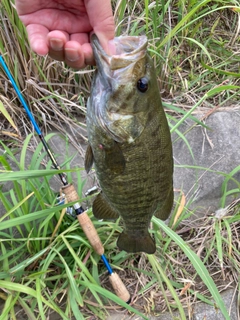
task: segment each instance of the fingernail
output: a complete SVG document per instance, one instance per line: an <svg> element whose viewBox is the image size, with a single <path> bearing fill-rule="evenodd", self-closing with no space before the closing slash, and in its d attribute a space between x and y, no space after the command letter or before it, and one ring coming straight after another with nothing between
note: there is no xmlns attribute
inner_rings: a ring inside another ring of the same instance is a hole
<svg viewBox="0 0 240 320"><path fill-rule="evenodd" d="M65 49L65 55L67 59L67 60L72 61L77 61L80 57L80 56L77 50L73 49Z"/></svg>
<svg viewBox="0 0 240 320"><path fill-rule="evenodd" d="M59 51L63 50L63 45L64 47L63 41L61 39L51 38L50 41L50 47L55 51Z"/></svg>

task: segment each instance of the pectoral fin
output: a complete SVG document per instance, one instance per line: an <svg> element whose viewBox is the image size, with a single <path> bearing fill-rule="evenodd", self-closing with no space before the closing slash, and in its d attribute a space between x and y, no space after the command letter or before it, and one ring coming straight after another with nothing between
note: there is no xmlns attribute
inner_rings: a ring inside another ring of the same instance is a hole
<svg viewBox="0 0 240 320"><path fill-rule="evenodd" d="M109 148L105 148L105 161L107 168L108 168L115 174L122 174L125 168L125 159L120 146L116 141L113 141L113 143L111 147Z"/></svg>
<svg viewBox="0 0 240 320"><path fill-rule="evenodd" d="M84 163L85 169L87 173L89 172L93 164L94 158L91 146L89 144L88 146L85 154L85 158Z"/></svg>
<svg viewBox="0 0 240 320"><path fill-rule="evenodd" d="M98 219L109 219L114 220L118 218L119 216L117 212L112 209L112 208L105 199L102 193L99 193L93 203L93 207L92 208L94 216Z"/></svg>

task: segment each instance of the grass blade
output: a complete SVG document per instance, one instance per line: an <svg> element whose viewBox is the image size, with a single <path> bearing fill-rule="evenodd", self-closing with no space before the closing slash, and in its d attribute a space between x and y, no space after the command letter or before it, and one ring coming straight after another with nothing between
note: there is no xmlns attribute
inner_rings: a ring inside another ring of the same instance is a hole
<svg viewBox="0 0 240 320"><path fill-rule="evenodd" d="M1 287L7 290L19 292L31 296L35 298L37 298L37 292L33 289L28 286L17 283L15 283L7 281L0 280L0 287ZM62 316L64 320L69 320L59 307L57 307L53 301L47 301L43 296L41 301L52 309L57 312Z"/></svg>
<svg viewBox="0 0 240 320"><path fill-rule="evenodd" d="M199 275L207 287L212 296L215 301L217 307L220 309L226 320L231 320L228 314L227 310L225 306L222 298L219 292L218 291L216 286L207 269L196 253L191 250L188 245L184 242L180 236L179 236L167 226L164 222L160 220L155 217L152 218L153 222L159 226L183 251L189 259Z"/></svg>
<svg viewBox="0 0 240 320"><path fill-rule="evenodd" d="M181 317L181 320L186 320L186 318L184 310L180 301L169 279L168 279L161 266L156 260L156 258L152 255L148 255L148 259L152 266L159 283L161 284L162 283L161 278L165 282L174 299L175 300L178 311ZM162 284L161 287L163 288Z"/></svg>

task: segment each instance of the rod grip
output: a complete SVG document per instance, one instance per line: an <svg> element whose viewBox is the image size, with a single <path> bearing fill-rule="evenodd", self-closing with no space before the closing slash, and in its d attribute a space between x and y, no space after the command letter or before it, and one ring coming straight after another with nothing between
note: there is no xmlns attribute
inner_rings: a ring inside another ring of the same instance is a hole
<svg viewBox="0 0 240 320"><path fill-rule="evenodd" d="M130 295L127 289L120 278L117 273L113 272L114 273L110 274L109 279L114 290L117 296L123 300L124 302L129 303L130 303L131 299Z"/></svg>
<svg viewBox="0 0 240 320"><path fill-rule="evenodd" d="M101 256L104 254L104 249L102 243L94 226L86 211L77 215L78 220L83 230L95 252ZM69 202L71 202L79 200L79 197L76 191L74 186L71 184L65 185L67 186L62 187L62 190L65 194L68 201Z"/></svg>
<svg viewBox="0 0 240 320"><path fill-rule="evenodd" d="M75 189L74 185L70 184L66 184L68 185L62 187L62 191L64 192L68 202L72 202L75 201L80 200L78 195Z"/></svg>
<svg viewBox="0 0 240 320"><path fill-rule="evenodd" d="M104 254L104 249L102 243L94 226L91 220L85 211L77 216L79 223L81 226L90 243L94 250L97 254L102 255Z"/></svg>

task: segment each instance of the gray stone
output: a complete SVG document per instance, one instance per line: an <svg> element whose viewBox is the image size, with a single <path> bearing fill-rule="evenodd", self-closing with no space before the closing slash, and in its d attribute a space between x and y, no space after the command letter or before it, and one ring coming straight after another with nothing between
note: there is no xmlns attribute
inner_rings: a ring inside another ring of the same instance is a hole
<svg viewBox="0 0 240 320"><path fill-rule="evenodd" d="M216 310L214 306L210 306L204 303L199 303L201 304L196 304L194 311L193 320L201 320L205 319L218 320L225 320L225 318L219 310ZM231 320L239 320L239 310L237 298L237 293L234 289L230 289L221 294L224 303L228 311Z"/></svg>
<svg viewBox="0 0 240 320"><path fill-rule="evenodd" d="M188 317L186 313L186 318L190 320L225 320L225 318L219 310L215 309L215 307L204 303L194 303L189 307L191 315ZM234 289L230 289L221 294L224 303L229 314L231 320L239 320L239 311L237 303L237 293ZM163 314L156 316L146 315L149 320L181 320L180 315L176 313L171 314L168 312L164 312ZM109 314L107 320L143 320L138 316L130 317L123 313L116 313Z"/></svg>
<svg viewBox="0 0 240 320"><path fill-rule="evenodd" d="M144 318L137 316L131 316L131 317L126 315L117 313L112 313L114 314L109 315L106 320L141 320ZM170 313L163 313L163 314L156 317L157 316L146 315L148 319L149 320L181 320L179 319L177 313L174 317L174 319Z"/></svg>
<svg viewBox="0 0 240 320"><path fill-rule="evenodd" d="M173 133L173 142L175 169L174 176L174 185L176 189L182 189L187 198L191 203L191 208L201 207L205 210L207 209L214 211L220 207L220 199L222 195L221 187L225 177L224 175L229 173L234 169L240 165L240 111L217 112L211 115L205 122L209 129L205 129L200 124L190 129L194 122L190 121L180 126L179 130L183 133L189 130L185 135L193 154L193 158L186 144L181 138L177 139L177 135ZM228 190L233 189L239 189L239 185L235 182L229 181L228 186ZM234 175L235 181L240 181L240 166L238 172ZM189 168L192 166L197 166L205 169ZM233 197L229 197L228 202L232 200ZM180 165L183 167L178 167Z"/></svg>

